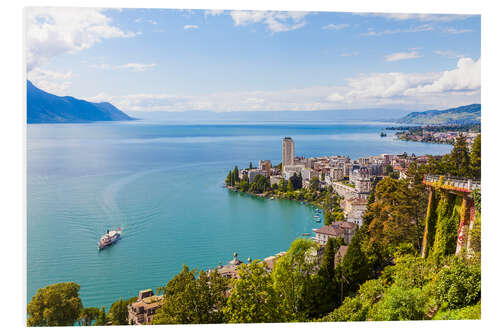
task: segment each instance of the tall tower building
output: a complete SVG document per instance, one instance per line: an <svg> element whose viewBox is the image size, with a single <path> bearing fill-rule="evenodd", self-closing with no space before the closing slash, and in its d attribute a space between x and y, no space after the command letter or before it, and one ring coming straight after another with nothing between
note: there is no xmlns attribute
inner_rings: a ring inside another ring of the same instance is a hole
<svg viewBox="0 0 500 333"><path fill-rule="evenodd" d="M285 137L282 142L282 166L284 170L285 166L290 166L294 164L294 141L289 137Z"/></svg>

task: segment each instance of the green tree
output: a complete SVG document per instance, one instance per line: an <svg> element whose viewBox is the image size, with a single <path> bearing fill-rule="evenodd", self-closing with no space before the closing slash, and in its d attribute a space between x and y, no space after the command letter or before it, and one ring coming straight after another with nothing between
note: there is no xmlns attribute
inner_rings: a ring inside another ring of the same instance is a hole
<svg viewBox="0 0 500 333"><path fill-rule="evenodd" d="M82 309L79 319L80 324L83 326L91 326L93 321L95 321L98 317L100 312L99 308L93 307L88 307L90 308L86 308Z"/></svg>
<svg viewBox="0 0 500 333"><path fill-rule="evenodd" d="M468 177L470 174L470 158L468 149L467 144L464 137L461 134L456 138L454 146L449 156L449 168L448 172L453 175L463 177Z"/></svg>
<svg viewBox="0 0 500 333"><path fill-rule="evenodd" d="M229 323L263 323L278 322L283 319L280 313L279 300L278 296L273 288L271 276L266 269L264 263L255 260L249 265L242 264L238 269L239 279L234 280L232 289L226 305L223 311Z"/></svg>
<svg viewBox="0 0 500 333"><path fill-rule="evenodd" d="M39 289L27 307L27 312L28 316L27 323L28 326L72 326L79 318L83 308L79 293L80 286L73 282L64 282L47 286Z"/></svg>
<svg viewBox="0 0 500 333"><path fill-rule="evenodd" d="M127 325L128 323L128 307L129 302L124 300L120 298L120 299L112 304L108 312L108 317L113 325Z"/></svg>
<svg viewBox="0 0 500 333"><path fill-rule="evenodd" d="M464 260L459 258L455 258L455 262L450 265L445 266L440 272L437 278L437 285L436 289L438 301L447 304L449 309L455 309L476 304L481 298L481 277L480 264L469 264Z"/></svg>
<svg viewBox="0 0 500 333"><path fill-rule="evenodd" d="M249 164L249 169L253 169L253 166L251 160Z"/></svg>
<svg viewBox="0 0 500 333"><path fill-rule="evenodd" d="M332 215L333 214L329 212L331 211L326 210L328 211L325 211L324 216L324 225L330 225L334 219Z"/></svg>
<svg viewBox="0 0 500 333"><path fill-rule="evenodd" d="M320 188L320 182L318 177L316 176L312 178L310 182L310 189L316 191L318 191Z"/></svg>
<svg viewBox="0 0 500 333"><path fill-rule="evenodd" d="M232 173L233 172L229 171L225 181L225 183L227 186L231 186L232 184Z"/></svg>
<svg viewBox="0 0 500 333"><path fill-rule="evenodd" d="M344 240L340 237L335 238L329 238L325 247L325 248L321 264L320 269L324 269L327 274L328 278L333 281L335 277L335 256L338 251L340 246L344 244Z"/></svg>
<svg viewBox="0 0 500 333"><path fill-rule="evenodd" d="M426 295L418 288L407 289L393 284L384 295L382 300L375 305L370 312L369 315L373 320L382 321L409 320L420 320L425 319L425 304L427 300Z"/></svg>
<svg viewBox="0 0 500 333"><path fill-rule="evenodd" d="M107 319L105 307L103 306L102 306L100 311L99 312L97 319L94 325L97 326L103 326L107 325L108 321Z"/></svg>
<svg viewBox="0 0 500 333"><path fill-rule="evenodd" d="M312 297L306 292L311 290L312 278L315 268L318 264L318 258L316 254L317 246L314 241L302 238L298 238L292 242L290 247L284 256L277 259L271 275L273 280L273 285L281 300L280 305L285 321L302 321L308 318L308 310L306 306L309 303L306 297Z"/></svg>
<svg viewBox="0 0 500 333"><path fill-rule="evenodd" d="M296 190L302 188L302 178L301 174L297 175L297 173L294 173L294 175L290 177L289 182L290 183L291 181L293 188L293 190Z"/></svg>
<svg viewBox="0 0 500 333"><path fill-rule="evenodd" d="M368 265L368 260L361 248L361 233L356 232L347 249L347 251L339 268L343 276L342 279L346 279L348 283L344 290L344 296L347 294L356 292L359 286L369 278L370 273L370 269Z"/></svg>
<svg viewBox="0 0 500 333"><path fill-rule="evenodd" d="M182 271L178 274L163 287L157 289L165 295L164 302L157 311L153 320L153 324L191 324L214 323L221 323L223 320L222 310L225 305L227 288L227 280L214 271L208 276L204 271L190 270L185 264Z"/></svg>
<svg viewBox="0 0 500 333"><path fill-rule="evenodd" d="M392 165L386 165L384 169L384 175L389 176L392 172L393 174L394 169Z"/></svg>
<svg viewBox="0 0 500 333"><path fill-rule="evenodd" d="M471 149L470 159L470 163L471 175L473 178L480 179L481 177L481 135L479 134L474 141L474 142Z"/></svg>
<svg viewBox="0 0 500 333"><path fill-rule="evenodd" d="M241 181L240 180L239 175L239 171L237 166L235 166L233 170L234 177L234 181L237 182Z"/></svg>
<svg viewBox="0 0 500 333"><path fill-rule="evenodd" d="M287 185L287 189L286 187L287 192L293 192L294 190L293 184L292 184L291 180L288 180Z"/></svg>

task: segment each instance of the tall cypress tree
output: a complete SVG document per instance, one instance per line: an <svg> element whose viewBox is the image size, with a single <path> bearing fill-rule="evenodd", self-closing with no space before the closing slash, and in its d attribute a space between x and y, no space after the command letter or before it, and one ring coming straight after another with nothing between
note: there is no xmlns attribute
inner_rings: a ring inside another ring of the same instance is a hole
<svg viewBox="0 0 500 333"><path fill-rule="evenodd" d="M239 182L240 180L239 175L239 171L237 166L235 166L233 171L235 182Z"/></svg>
<svg viewBox="0 0 500 333"><path fill-rule="evenodd" d="M451 164L450 167L452 170L450 170L452 174L462 177L466 177L470 176L470 158L468 148L464 136L460 134L456 139L454 146L450 154L450 160Z"/></svg>
<svg viewBox="0 0 500 333"><path fill-rule="evenodd" d="M94 325L97 326L102 326L106 325L107 322L106 311L104 306L102 306L100 311L99 314L98 318Z"/></svg>
<svg viewBox="0 0 500 333"><path fill-rule="evenodd" d="M473 144L471 151L470 157L471 175L474 178L480 179L481 177L481 135L479 134L476 138Z"/></svg>

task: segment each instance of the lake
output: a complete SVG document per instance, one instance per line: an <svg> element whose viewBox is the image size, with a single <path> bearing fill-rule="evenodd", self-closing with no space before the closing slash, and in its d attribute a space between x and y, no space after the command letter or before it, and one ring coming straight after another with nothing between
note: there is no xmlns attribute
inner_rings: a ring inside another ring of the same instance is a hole
<svg viewBox="0 0 500 333"><path fill-rule="evenodd" d="M186 265L191 268L208 269L232 259L233 252L238 252L240 260L263 258L287 250L291 241L318 225L312 221L313 210L310 206L284 200L268 200L226 190L223 184L229 169L247 167L250 161L257 166L260 159L270 159L274 165L281 161L281 138L291 136L295 142L295 155L303 156L347 155L354 159L364 156L386 153L444 154L450 152L450 145L397 141L389 130L387 137L380 137L381 129L392 124L372 123L261 123L169 124L134 121L130 122L80 124L31 124L27 126L27 294L29 302L37 289L56 282L73 281L81 285L80 295L85 306L107 306L119 299L137 296L138 290L162 286ZM106 229L123 228L123 240L101 252L97 251L97 242Z"/></svg>

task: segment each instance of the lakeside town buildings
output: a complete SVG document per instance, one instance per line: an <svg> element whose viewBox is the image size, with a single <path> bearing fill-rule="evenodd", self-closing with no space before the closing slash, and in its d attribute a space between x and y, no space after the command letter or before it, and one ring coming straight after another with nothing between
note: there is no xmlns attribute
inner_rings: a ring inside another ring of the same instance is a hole
<svg viewBox="0 0 500 333"><path fill-rule="evenodd" d="M146 289L139 292L137 301L129 305L128 306L128 321L130 325L137 325L150 324L157 309L161 307L164 295L155 296L152 289Z"/></svg>

